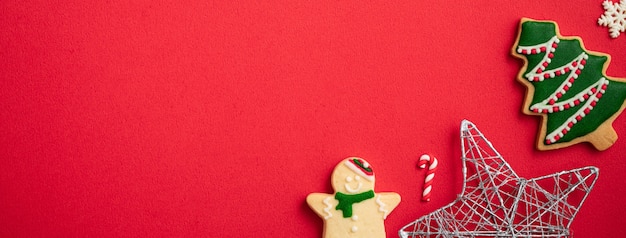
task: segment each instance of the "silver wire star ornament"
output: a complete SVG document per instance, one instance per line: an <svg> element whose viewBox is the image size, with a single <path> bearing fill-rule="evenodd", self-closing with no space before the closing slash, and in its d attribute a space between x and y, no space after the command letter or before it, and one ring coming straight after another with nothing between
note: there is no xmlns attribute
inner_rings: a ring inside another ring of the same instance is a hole
<svg viewBox="0 0 626 238"><path fill-rule="evenodd" d="M454 202L418 219L402 228L399 232L400 237L438 237L542 237L567 237L571 235L569 228L576 214L589 194L598 177L599 169L592 166L566 171L531 179L520 178L471 121L464 120L461 124L461 139L464 185L461 193Z"/></svg>

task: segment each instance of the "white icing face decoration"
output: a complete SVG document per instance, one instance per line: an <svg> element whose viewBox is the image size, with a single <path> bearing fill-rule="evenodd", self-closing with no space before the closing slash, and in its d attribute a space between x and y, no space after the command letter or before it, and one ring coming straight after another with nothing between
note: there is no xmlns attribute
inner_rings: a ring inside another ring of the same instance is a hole
<svg viewBox="0 0 626 238"><path fill-rule="evenodd" d="M353 180L353 177L349 176L346 177L346 184L344 185L347 192L348 191L350 193L358 193L361 189L363 184L360 181L360 177L357 175L355 175L354 178L358 185L354 188L351 188L350 185Z"/></svg>
<svg viewBox="0 0 626 238"><path fill-rule="evenodd" d="M335 168L332 178L332 185L336 192L340 192L348 194L356 194L368 191L374 189L374 177L373 170L369 164L363 159L355 157L350 157L339 163Z"/></svg>

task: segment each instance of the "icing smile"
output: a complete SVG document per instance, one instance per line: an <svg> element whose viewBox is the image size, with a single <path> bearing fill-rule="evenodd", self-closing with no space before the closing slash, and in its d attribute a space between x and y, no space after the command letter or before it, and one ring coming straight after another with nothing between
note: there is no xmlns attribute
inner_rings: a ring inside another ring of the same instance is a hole
<svg viewBox="0 0 626 238"><path fill-rule="evenodd" d="M345 189L350 193L356 193L360 191L362 187L363 184L360 181L355 189L354 187L354 189L349 186L350 185L346 183L345 185Z"/></svg>

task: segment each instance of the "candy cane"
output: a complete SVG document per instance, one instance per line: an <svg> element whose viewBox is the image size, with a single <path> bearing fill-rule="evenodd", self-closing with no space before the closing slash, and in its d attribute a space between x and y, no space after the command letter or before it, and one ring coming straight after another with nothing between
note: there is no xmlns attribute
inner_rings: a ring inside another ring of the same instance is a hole
<svg viewBox="0 0 626 238"><path fill-rule="evenodd" d="M437 168L438 162L436 158L427 154L425 154L420 157L419 163L418 161L418 166L423 169L426 168L426 164L429 163L429 165L426 178L425 177L424 190L422 196L422 200L425 201L430 201L433 179L435 175L435 172Z"/></svg>

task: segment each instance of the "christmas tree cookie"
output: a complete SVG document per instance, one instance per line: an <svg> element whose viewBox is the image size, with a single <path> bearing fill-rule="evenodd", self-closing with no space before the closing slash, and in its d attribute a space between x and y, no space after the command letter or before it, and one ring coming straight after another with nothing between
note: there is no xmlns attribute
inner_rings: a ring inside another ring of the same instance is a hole
<svg viewBox="0 0 626 238"><path fill-rule="evenodd" d="M386 238L384 221L389 214L399 203L401 199L399 194L390 192L382 193L374 193L374 174L373 169L365 160L355 157L350 157L340 162L334 169L331 180L333 189L335 190L335 194L315 193L309 194L306 199L309 206L320 217L324 220L324 232L323 236L326 238L346 238L350 237L369 238Z"/></svg>
<svg viewBox="0 0 626 238"><path fill-rule="evenodd" d="M521 20L518 36L512 51L513 55L524 60L524 64L518 76L518 80L526 86L527 90L523 110L525 114L542 116L542 124L538 137L537 147L541 150L558 149L582 142L590 142L597 150L605 150L614 144L617 139L617 134L611 124L624 109L626 97L626 79L612 78L604 75L610 61L610 55L586 50L580 37L565 37L560 35L557 24L551 21L538 21L525 18Z"/></svg>

